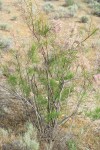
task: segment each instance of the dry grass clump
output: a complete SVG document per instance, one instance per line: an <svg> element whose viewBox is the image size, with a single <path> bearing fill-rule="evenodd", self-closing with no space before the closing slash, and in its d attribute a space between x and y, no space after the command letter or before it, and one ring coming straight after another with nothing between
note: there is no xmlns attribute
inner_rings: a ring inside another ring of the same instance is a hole
<svg viewBox="0 0 100 150"><path fill-rule="evenodd" d="M78 150L83 150L88 149L95 150L99 150L100 144L100 121L98 120L99 121L94 121L94 122L89 119L86 119L85 117L85 119L79 116L75 118L72 118L64 127L66 132L67 129L67 133L68 133L72 134L72 138L71 138L74 142L75 143ZM71 123L72 125L69 128L69 126Z"/></svg>

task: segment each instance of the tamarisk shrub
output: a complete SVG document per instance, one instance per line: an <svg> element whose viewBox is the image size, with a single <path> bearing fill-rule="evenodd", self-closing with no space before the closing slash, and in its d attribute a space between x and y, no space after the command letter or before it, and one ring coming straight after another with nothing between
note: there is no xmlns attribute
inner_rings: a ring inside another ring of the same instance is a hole
<svg viewBox="0 0 100 150"><path fill-rule="evenodd" d="M12 58L10 64L3 65L2 67L6 75L7 80L10 88L10 91L25 103L25 105L32 107L33 111L34 120L33 125L37 128L39 140L45 144L45 150L52 150L54 146L57 136L59 136L59 131L60 127L68 121L71 116L75 115L84 94L84 89L79 95L78 99L78 103L74 111L70 114L66 116L62 117L62 113L63 107L67 100L72 94L76 92L74 87L78 85L75 82L75 75L71 69L71 68L77 57L77 50L73 49L73 47L68 49L66 48L62 48L57 45L56 40L57 34L55 37L56 25L53 29L48 19L42 15L33 15L30 7L27 12L23 8L23 16L27 15L25 18L28 26L32 34L33 39L31 46L27 50L21 49L15 50L11 50ZM9 73L9 67L12 65L13 70L12 73ZM60 30L60 26L59 28L58 30Z"/></svg>

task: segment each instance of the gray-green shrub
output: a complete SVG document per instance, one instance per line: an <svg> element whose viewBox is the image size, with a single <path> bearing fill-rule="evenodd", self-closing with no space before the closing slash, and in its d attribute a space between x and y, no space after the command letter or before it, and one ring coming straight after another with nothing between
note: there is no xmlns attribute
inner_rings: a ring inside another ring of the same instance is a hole
<svg viewBox="0 0 100 150"><path fill-rule="evenodd" d="M0 0L0 12L2 9L2 1Z"/></svg>
<svg viewBox="0 0 100 150"><path fill-rule="evenodd" d="M100 3L98 6L94 8L93 13L95 15L99 17L100 17Z"/></svg>
<svg viewBox="0 0 100 150"><path fill-rule="evenodd" d="M97 16L100 17L100 3L96 1L92 1L94 2L89 3L89 7L93 9L92 11L92 15L93 14Z"/></svg>
<svg viewBox="0 0 100 150"><path fill-rule="evenodd" d="M65 0L66 7L67 6L69 6L74 4L74 0Z"/></svg>
<svg viewBox="0 0 100 150"><path fill-rule="evenodd" d="M9 31L10 29L9 25L5 23L0 23L0 30Z"/></svg>
<svg viewBox="0 0 100 150"><path fill-rule="evenodd" d="M82 16L80 20L82 23L87 23L89 20L87 16Z"/></svg>
<svg viewBox="0 0 100 150"><path fill-rule="evenodd" d="M54 11L54 7L52 3L48 2L46 2L43 6L43 10L47 13L53 12Z"/></svg>
<svg viewBox="0 0 100 150"><path fill-rule="evenodd" d="M61 18L74 17L76 14L78 10L78 6L75 4L66 8L62 7L58 8L57 12L56 10L55 17L54 18L56 19Z"/></svg>
<svg viewBox="0 0 100 150"><path fill-rule="evenodd" d="M11 48L12 46L12 40L10 39L4 38L0 38L0 50L7 50Z"/></svg>
<svg viewBox="0 0 100 150"><path fill-rule="evenodd" d="M32 150L38 150L39 148L39 144L37 140L37 135L36 130L31 123L28 123L27 126L27 132L23 135L22 140L22 141L27 148L27 149Z"/></svg>
<svg viewBox="0 0 100 150"><path fill-rule="evenodd" d="M39 144L37 140L37 132L36 130L31 123L27 123L26 128L26 132L22 134L17 135L16 138L12 138L11 140L11 136L14 136L14 133L12 132L10 132L7 130L0 128L0 140L1 138L5 140L2 141L2 144L0 146L2 145L2 147L1 146L0 148L3 148L1 149L3 150L10 149L14 150L12 149L25 150L38 150L39 148Z"/></svg>
<svg viewBox="0 0 100 150"><path fill-rule="evenodd" d="M17 18L17 16L13 16L10 20L15 21Z"/></svg>
<svg viewBox="0 0 100 150"><path fill-rule="evenodd" d="M85 0L86 3L90 4L94 2L94 0Z"/></svg>

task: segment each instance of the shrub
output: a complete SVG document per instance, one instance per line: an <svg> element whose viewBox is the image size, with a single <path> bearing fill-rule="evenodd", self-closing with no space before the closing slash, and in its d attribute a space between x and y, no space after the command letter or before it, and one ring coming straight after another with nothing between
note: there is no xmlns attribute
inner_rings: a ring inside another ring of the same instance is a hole
<svg viewBox="0 0 100 150"><path fill-rule="evenodd" d="M94 0L86 0L86 3L90 4L94 2Z"/></svg>
<svg viewBox="0 0 100 150"><path fill-rule="evenodd" d="M73 17L74 17L78 9L78 7L75 3L74 5L68 7L69 13L70 16Z"/></svg>
<svg viewBox="0 0 100 150"><path fill-rule="evenodd" d="M82 81L81 90L82 88L81 94L77 92L78 98L78 102L73 111L65 116L62 116L62 109L66 102L69 97L74 93L76 94L76 90L77 84L75 79L76 71L75 75L71 69L73 65L77 58L77 53L78 53L77 49L73 46L74 40L70 48L63 47L63 45L59 46L59 43L57 43L57 38L56 34L52 28L51 22L47 21L42 15L38 16L36 13L36 16L31 13L27 14L27 10L25 15L29 15L28 19L27 21L27 16L25 17L28 24L33 37L32 45L25 51L23 56L20 50L16 51L15 49L11 51L12 56L11 63L10 61L5 65L1 66L5 74L7 73L7 78L6 80L9 85L10 91L15 94L17 98L22 100L27 108L28 106L32 107L33 111L32 115L34 116L34 120L33 124L37 130L39 141L43 141L46 146L44 147L49 150L53 150L53 145L59 133L62 126L68 121L71 116L75 115L82 100L86 88L84 88L85 84ZM32 132L33 128L31 126L27 133L24 136L24 140L31 149L35 145L38 149L38 144L31 138L30 131ZM10 67L12 63L14 71L13 70L12 74L8 72L5 72L5 67L7 71ZM95 32L93 32L89 37ZM83 75L82 78L83 80ZM87 86L88 82L86 85Z"/></svg>
<svg viewBox="0 0 100 150"><path fill-rule="evenodd" d="M52 3L48 2L43 5L43 10L47 13L53 12L54 11L54 7Z"/></svg>
<svg viewBox="0 0 100 150"><path fill-rule="evenodd" d="M2 9L2 1L0 0L0 12Z"/></svg>
<svg viewBox="0 0 100 150"><path fill-rule="evenodd" d="M6 24L0 23L0 30L9 31L10 27L9 28L8 24Z"/></svg>
<svg viewBox="0 0 100 150"><path fill-rule="evenodd" d="M100 3L100 0L96 0L96 1Z"/></svg>
<svg viewBox="0 0 100 150"><path fill-rule="evenodd" d="M88 17L86 16L82 16L80 20L81 20L82 23L87 23L88 21Z"/></svg>
<svg viewBox="0 0 100 150"><path fill-rule="evenodd" d="M35 33L34 38L36 38L33 42L31 48L27 50L26 55L25 53L23 57L21 57L21 53L17 54L15 50L11 53L16 57L10 61L14 60L14 62L12 62L14 71L12 74L7 73L7 80L10 87L13 92L17 94L16 91L21 94L21 96L25 102L25 106L29 105L33 108L34 112L34 116L35 120L34 124L38 131L39 137L43 139L46 144L49 150L50 146L51 148L53 137L54 139L54 133L57 134L58 130L57 130L59 126L60 126L66 122L66 118L65 117L62 119L58 121L60 117L60 104L61 106L65 103L64 102L74 90L74 86L72 81L71 83L71 81L73 77L69 76L70 67L69 67L76 57L76 51L69 49L68 51L66 50L60 49L55 43L55 42L52 30L50 24L47 23L49 22L43 22L44 20L39 19L34 23ZM29 132L24 135L24 140L30 149L34 146L38 147L37 143L33 140L31 140ZM22 58L25 58L25 60L28 60L27 66L24 64L26 64ZM65 84L68 81L70 81L70 85ZM18 95L15 96L19 97ZM28 77L27 79L25 78Z"/></svg>
<svg viewBox="0 0 100 150"><path fill-rule="evenodd" d="M93 14L99 17L100 17L100 4L99 6L94 8Z"/></svg>
<svg viewBox="0 0 100 150"><path fill-rule="evenodd" d="M95 1L91 3L90 2L89 7L91 7L93 9L92 14L96 15L96 16L100 17L100 3L99 3L96 1Z"/></svg>
<svg viewBox="0 0 100 150"><path fill-rule="evenodd" d="M38 150L39 148L39 144L37 140L37 134L36 130L31 123L27 123L26 128L26 132L23 133L23 135L19 134L18 134L16 137L14 133L10 132L7 131L9 130L5 130L1 128L0 129L0 139L2 142L2 144L0 146L2 145L2 150L11 150L9 149L16 150Z"/></svg>
<svg viewBox="0 0 100 150"><path fill-rule="evenodd" d="M10 20L15 21L17 18L17 16L13 16Z"/></svg>
<svg viewBox="0 0 100 150"><path fill-rule="evenodd" d="M60 8L56 11L56 12L54 16L54 19L65 18L69 17L69 13L68 9L62 7Z"/></svg>
<svg viewBox="0 0 100 150"><path fill-rule="evenodd" d="M38 150L39 148L39 143L37 141L37 134L35 129L31 123L28 123L27 126L27 131L24 135L22 139L23 143L25 143L25 146L28 148L26 149L33 150Z"/></svg>
<svg viewBox="0 0 100 150"><path fill-rule="evenodd" d="M100 2L100 0L85 0L85 2L89 4L93 4L94 3L95 5L96 2Z"/></svg>
<svg viewBox="0 0 100 150"><path fill-rule="evenodd" d="M8 131L2 128L0 128L0 137L8 137Z"/></svg>
<svg viewBox="0 0 100 150"><path fill-rule="evenodd" d="M55 15L55 19L61 18L74 17L78 9L78 6L75 4L66 8L61 7L57 10Z"/></svg>
<svg viewBox="0 0 100 150"><path fill-rule="evenodd" d="M67 6L69 6L74 4L74 0L65 0L66 7Z"/></svg>
<svg viewBox="0 0 100 150"><path fill-rule="evenodd" d="M94 9L99 6L99 3L95 1L92 2L88 4L89 7Z"/></svg>
<svg viewBox="0 0 100 150"><path fill-rule="evenodd" d="M3 50L1 49L7 50L11 48L12 46L12 40L11 39L1 38L0 39L0 49Z"/></svg>

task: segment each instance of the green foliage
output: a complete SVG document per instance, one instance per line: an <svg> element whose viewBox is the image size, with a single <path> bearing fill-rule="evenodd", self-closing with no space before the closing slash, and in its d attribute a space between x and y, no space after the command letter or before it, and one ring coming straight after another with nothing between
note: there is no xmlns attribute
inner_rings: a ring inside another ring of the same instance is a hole
<svg viewBox="0 0 100 150"><path fill-rule="evenodd" d="M94 110L87 113L85 114L94 120L100 119L100 108L98 107L94 109Z"/></svg>
<svg viewBox="0 0 100 150"><path fill-rule="evenodd" d="M45 107L47 104L47 98L46 97L42 95L38 95L37 99L38 103L38 104L42 106L42 108L46 108Z"/></svg>
<svg viewBox="0 0 100 150"><path fill-rule="evenodd" d="M69 140L68 142L67 140L68 149L71 150L77 150L77 148L76 144L74 140Z"/></svg>
<svg viewBox="0 0 100 150"><path fill-rule="evenodd" d="M70 50L64 51L59 49L55 51L56 47L52 47L51 39L53 34L52 35L51 27L50 25L39 18L34 24L34 28L36 32L37 38L36 36L37 41L34 41L32 45L24 56L27 62L27 66L25 66L25 63L19 55L18 53L13 63L14 71L11 75L7 71L7 68L3 70L6 71L6 75L8 73L8 82L12 88L13 86L15 91L17 88L26 99L31 98L33 102L35 97L35 102L39 109L39 113L41 113L41 115L44 115L44 121L47 117L47 119L50 123L58 118L59 118L60 113L56 110L58 106L57 106L59 102L63 103L73 91L74 90L72 82L71 82L74 78L74 74L70 71L70 67L72 63L76 58L76 52L72 50ZM70 81L70 85L65 85L64 81ZM51 45L52 49L52 51L51 52L49 48ZM33 96L31 96L31 92ZM15 53L14 51L12 54Z"/></svg>
<svg viewBox="0 0 100 150"><path fill-rule="evenodd" d="M63 78L66 80L70 80L74 78L74 73L69 71L65 77Z"/></svg>
<svg viewBox="0 0 100 150"><path fill-rule="evenodd" d="M88 21L88 17L86 16L82 16L81 19L82 24L83 23L87 23Z"/></svg>
<svg viewBox="0 0 100 150"><path fill-rule="evenodd" d="M62 91L61 100L63 100L67 99L74 90L73 86L70 86L66 88Z"/></svg>
<svg viewBox="0 0 100 150"><path fill-rule="evenodd" d="M35 119L35 126L37 129L39 134L43 136L46 136L44 132L46 127L48 132L51 136L51 140L49 137L46 137L46 141L52 141L53 137L52 136L54 132L55 128L63 124L63 120L61 116L61 109L70 95L71 95L75 88L74 79L75 73L71 72L72 66L77 57L77 53L78 51L72 48L67 49L62 46L63 47L60 47L54 32L52 29L52 26L50 22L42 17L35 16L33 15L31 19L28 18L27 22L32 30L33 41L31 47L25 51L24 56L22 53L22 49L18 51L14 50L12 50L12 56L15 58L11 60L11 61L10 65L8 61L8 66L14 67L13 68L14 71L10 74L6 71L11 67L8 67L8 69L3 69L8 73L7 80L12 89L13 86L13 93L15 90L15 95L17 89L18 96L22 97L23 102L25 99L25 105L29 104L31 105L34 112L33 116ZM24 141L29 148L31 150L31 149L35 149L37 150L39 146L35 140L33 140L33 136L31 135L32 129L30 126L28 130L25 134L23 138ZM74 8L74 12L76 12L77 8L76 4L71 6L67 7L67 11L73 11L73 7ZM71 146L74 147L72 142ZM51 130L49 132L49 129L53 129Z"/></svg>
<svg viewBox="0 0 100 150"><path fill-rule="evenodd" d="M66 6L69 6L74 4L74 0L65 0Z"/></svg>
<svg viewBox="0 0 100 150"><path fill-rule="evenodd" d="M26 80L21 80L20 83L21 88L26 97L28 97L31 91L30 87L27 82Z"/></svg>
<svg viewBox="0 0 100 150"><path fill-rule="evenodd" d="M37 56L37 49L38 47L35 42L31 47L29 51L28 50L28 54L29 60L30 58L32 62L35 63L38 61ZM31 71L30 69L29 73Z"/></svg>
<svg viewBox="0 0 100 150"><path fill-rule="evenodd" d="M48 123L52 121L53 120L57 119L59 115L59 112L58 112L54 110L55 111L53 111L46 116L46 120Z"/></svg>
<svg viewBox="0 0 100 150"><path fill-rule="evenodd" d="M39 21L38 19L35 23L35 26L36 34L38 34L42 36L45 36L49 33L50 29L50 28L47 23L46 25L44 21L40 19ZM37 45L40 46L42 45L40 44L44 44L46 43L36 43L41 45Z"/></svg>
<svg viewBox="0 0 100 150"><path fill-rule="evenodd" d="M8 79L8 83L12 85L10 86L14 86L17 85L17 80L16 76L12 75L9 75Z"/></svg>

